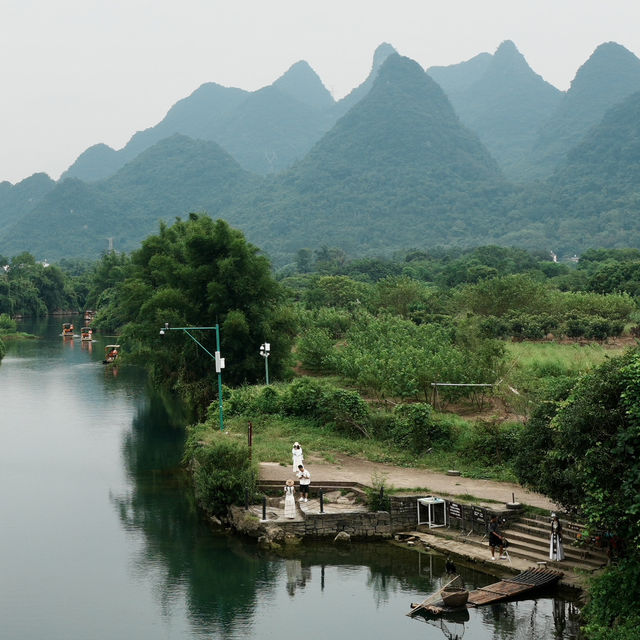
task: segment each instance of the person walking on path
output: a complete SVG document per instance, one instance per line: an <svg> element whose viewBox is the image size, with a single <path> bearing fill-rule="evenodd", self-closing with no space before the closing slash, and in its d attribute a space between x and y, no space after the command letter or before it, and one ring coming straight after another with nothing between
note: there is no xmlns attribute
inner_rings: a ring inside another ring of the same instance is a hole
<svg viewBox="0 0 640 640"><path fill-rule="evenodd" d="M291 479L287 479L284 489L285 495L284 516L285 518L294 519L296 515L296 511L294 495L294 481Z"/></svg>
<svg viewBox="0 0 640 640"><path fill-rule="evenodd" d="M303 453L301 445L297 442L295 442L292 449L293 467L293 472L297 473L299 465L302 465L304 460Z"/></svg>
<svg viewBox="0 0 640 640"><path fill-rule="evenodd" d="M552 515L551 526L550 547L549 556L550 560L561 561L565 559L562 540L562 526L558 516L554 512Z"/></svg>
<svg viewBox="0 0 640 640"><path fill-rule="evenodd" d="M308 502L308 498L310 481L310 474L308 470L307 471L301 463L298 467L297 477L299 479L301 495L300 502Z"/></svg>
<svg viewBox="0 0 640 640"><path fill-rule="evenodd" d="M489 545L491 552L492 560L495 560L495 548L499 546L499 556L501 560L507 557L503 554L504 548L504 538L499 532L499 523L496 515L495 514L491 516L489 527Z"/></svg>

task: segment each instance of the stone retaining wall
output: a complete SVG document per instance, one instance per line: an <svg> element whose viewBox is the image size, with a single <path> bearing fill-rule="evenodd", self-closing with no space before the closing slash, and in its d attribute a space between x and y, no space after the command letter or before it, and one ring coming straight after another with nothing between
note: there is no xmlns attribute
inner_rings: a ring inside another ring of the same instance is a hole
<svg viewBox="0 0 640 640"><path fill-rule="evenodd" d="M327 537L334 538L338 533L343 531L353 538L388 538L392 535L390 513L380 512L328 513L306 513L303 522L277 522L278 526L286 532L300 537L323 538Z"/></svg>

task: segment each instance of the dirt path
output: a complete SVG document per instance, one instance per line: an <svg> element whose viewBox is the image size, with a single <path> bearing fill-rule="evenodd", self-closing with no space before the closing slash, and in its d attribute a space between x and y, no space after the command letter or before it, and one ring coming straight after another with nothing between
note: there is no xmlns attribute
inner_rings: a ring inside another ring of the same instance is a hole
<svg viewBox="0 0 640 640"><path fill-rule="evenodd" d="M553 511L559 509L554 503L543 495L531 492L516 484L452 476L423 469L398 467L339 455L337 464L330 464L324 461L311 459L306 461L311 474L312 486L314 482L331 481L350 481L368 485L372 485L372 475L377 474L385 477L388 486L397 489L420 489L427 493L442 495L447 494L453 496L466 494L481 500L490 500L504 503L511 502L513 493L517 502ZM266 480L284 481L293 476L290 465L285 467L277 463L260 463L260 478Z"/></svg>

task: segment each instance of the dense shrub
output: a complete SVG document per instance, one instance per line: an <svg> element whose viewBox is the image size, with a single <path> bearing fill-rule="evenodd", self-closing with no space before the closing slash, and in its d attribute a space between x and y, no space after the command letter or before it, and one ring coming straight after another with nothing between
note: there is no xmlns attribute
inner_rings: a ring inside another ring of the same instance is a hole
<svg viewBox="0 0 640 640"><path fill-rule="evenodd" d="M369 410L367 404L356 391L351 391L333 387L326 387L322 392L319 406L318 417L325 422L333 424L338 430L353 434L364 435L370 438L369 425Z"/></svg>
<svg viewBox="0 0 640 640"><path fill-rule="evenodd" d="M245 443L235 439L224 432L213 432L210 436L211 440L205 447L199 446L191 437L188 442L186 456L192 467L195 494L198 501L206 511L218 515L225 515L229 506L233 504L241 504L244 500L245 490L252 497L257 486L258 474L257 466L250 460L248 447Z"/></svg>
<svg viewBox="0 0 640 640"><path fill-rule="evenodd" d="M395 409L389 435L395 445L404 447L416 453L422 452L439 442L450 439L451 433L447 427L433 418L431 405L424 403L398 405Z"/></svg>
<svg viewBox="0 0 640 640"><path fill-rule="evenodd" d="M624 560L617 566L611 566L601 575L593 579L590 590L591 600L583 612L587 622L586 630L586 637L592 640L635 640L638 636L638 629L640 629L640 615L637 609L637 604L640 597L640 582L637 577L640 573L640 562L637 557Z"/></svg>
<svg viewBox="0 0 640 640"><path fill-rule="evenodd" d="M335 339L341 338L349 328L353 321L353 317L351 313L342 309L330 307L322 307L314 313L314 323L316 327L326 330L329 335Z"/></svg>
<svg viewBox="0 0 640 640"><path fill-rule="evenodd" d="M487 338L499 339L508 337L511 333L511 328L510 323L506 318L498 317L491 315L492 316L487 316L481 319L478 326L481 335Z"/></svg>
<svg viewBox="0 0 640 640"><path fill-rule="evenodd" d="M475 458L479 462L490 464L498 464L512 460L516 456L521 430L521 425L513 423L503 423L496 420L477 420L472 426L465 440L462 444L462 448L465 455Z"/></svg>
<svg viewBox="0 0 640 640"><path fill-rule="evenodd" d="M548 332L548 323L544 324L544 317L538 315L522 313L511 314L506 317L509 324L510 335L520 338L534 340L543 338Z"/></svg>
<svg viewBox="0 0 640 640"><path fill-rule="evenodd" d="M334 346L334 341L330 336L326 328L314 327L303 333L298 342L297 347L297 355L303 367L316 371L320 371L325 370L328 366L329 358Z"/></svg>
<svg viewBox="0 0 640 640"><path fill-rule="evenodd" d="M318 416L321 405L324 383L308 378L301 378L290 383L282 394L281 401L281 409L284 414L303 416Z"/></svg>
<svg viewBox="0 0 640 640"><path fill-rule="evenodd" d="M519 481L523 485L545 493L549 491L548 483L553 482L553 477L546 477L546 481L542 482L540 470L553 441L553 430L551 426L551 419L555 414L560 403L566 399L575 383L573 378L559 377L548 383L529 419L524 425L521 431L517 451L513 461L514 470Z"/></svg>
<svg viewBox="0 0 640 640"><path fill-rule="evenodd" d="M624 323L620 320L599 316L592 316L580 314L571 314L566 319L564 323L564 333L569 337L577 338L582 337L590 339L603 340L611 336L617 336L623 333L624 327Z"/></svg>
<svg viewBox="0 0 640 640"><path fill-rule="evenodd" d="M0 360L3 358L6 353L6 349L4 344L2 340L0 338Z"/></svg>

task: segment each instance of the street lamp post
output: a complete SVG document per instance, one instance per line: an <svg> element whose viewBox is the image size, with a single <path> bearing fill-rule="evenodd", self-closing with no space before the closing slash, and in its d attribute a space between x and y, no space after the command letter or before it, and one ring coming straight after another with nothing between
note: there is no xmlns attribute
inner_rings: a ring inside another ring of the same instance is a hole
<svg viewBox="0 0 640 640"><path fill-rule="evenodd" d="M270 343L264 342L260 347L260 354L265 360L265 370L266 384L268 387L269 383L268 358L270 354Z"/></svg>
<svg viewBox="0 0 640 640"><path fill-rule="evenodd" d="M219 414L220 430L224 430L223 417L223 406L222 387L221 372L225 365L225 359L221 357L220 350L220 332L218 323L213 327L170 327L167 322L160 331L160 335L164 335L167 330L180 330L187 334L194 342L208 354L211 358L215 360L215 364L218 380ZM189 332L193 330L215 330L216 334L216 350L214 355Z"/></svg>

